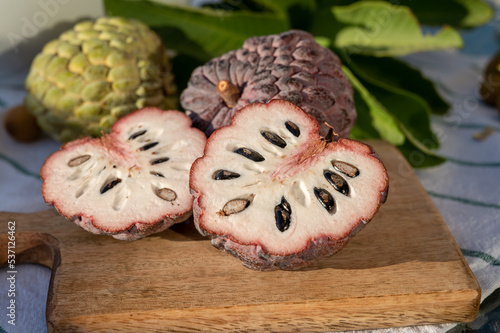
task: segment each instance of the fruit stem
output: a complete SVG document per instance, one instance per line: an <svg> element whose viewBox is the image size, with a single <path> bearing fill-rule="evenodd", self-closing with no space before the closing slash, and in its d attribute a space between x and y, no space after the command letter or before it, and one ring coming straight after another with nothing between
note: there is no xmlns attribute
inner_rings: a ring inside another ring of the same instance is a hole
<svg viewBox="0 0 500 333"><path fill-rule="evenodd" d="M231 108L235 107L240 97L240 92L238 88L228 80L222 80L218 82L217 87L217 91L218 93L222 98L227 106Z"/></svg>
<svg viewBox="0 0 500 333"><path fill-rule="evenodd" d="M329 128L329 130L327 134L323 139L326 143L331 143L329 142L337 141L339 135L335 132L333 127L327 123L324 124Z"/></svg>

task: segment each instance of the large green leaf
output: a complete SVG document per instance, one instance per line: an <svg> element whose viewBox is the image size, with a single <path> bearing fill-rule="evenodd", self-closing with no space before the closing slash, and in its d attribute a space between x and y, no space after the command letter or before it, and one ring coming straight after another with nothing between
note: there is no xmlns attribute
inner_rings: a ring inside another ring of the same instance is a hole
<svg viewBox="0 0 500 333"><path fill-rule="evenodd" d="M440 164L446 161L446 159L428 150L422 150L415 146L411 141L407 139L404 144L397 147L405 157L414 168L423 168L435 166Z"/></svg>
<svg viewBox="0 0 500 333"><path fill-rule="evenodd" d="M160 4L149 1L125 0L104 0L107 15L121 16L138 19L158 31L168 47L175 50L186 51L186 45L190 44L199 46L202 56L211 58L240 47L246 39L253 36L277 33L288 30L289 26L286 18L269 12L261 12L239 11L232 12L205 8L181 7ZM186 39L173 38L170 34L162 34L167 31L175 31L176 36L182 34ZM199 52L191 52L192 55Z"/></svg>
<svg viewBox="0 0 500 333"><path fill-rule="evenodd" d="M360 1L347 6L332 6L329 14L322 11L316 13L311 30L315 35L328 37L333 40L335 47L344 49L348 53L357 53L381 56L387 56L402 55L420 51L454 48L462 46L462 40L457 31L450 27L444 27L434 35L423 35L418 22L408 7L395 5L380 1Z"/></svg>
<svg viewBox="0 0 500 333"><path fill-rule="evenodd" d="M357 120L353 129L351 130L350 137L359 140L363 140L373 138L382 138L396 145L401 145L405 142L405 137L394 118L387 111L362 84L347 67L343 66L343 71L349 79L353 87L354 93L354 98L357 114Z"/></svg>
<svg viewBox="0 0 500 333"><path fill-rule="evenodd" d="M443 163L446 159L432 152L424 143L419 141L402 125L401 121L397 121L391 116L383 105L377 101L349 69L344 67L343 70L349 78L353 86L354 92L354 97L358 118L350 134L351 139L364 140L376 138L382 138L396 145L412 166L416 168L421 168L435 166Z"/></svg>
<svg viewBox="0 0 500 333"><path fill-rule="evenodd" d="M382 80L377 76L372 76L358 67L354 61L349 61L348 66L362 83L367 90L375 97L378 102L384 106L388 113L392 115L397 122L401 130L409 141L420 150L431 154L433 149L439 148L439 142L435 135L432 131L430 125L430 109L427 103L422 98L399 87L395 87L388 84Z"/></svg>
<svg viewBox="0 0 500 333"><path fill-rule="evenodd" d="M391 115L398 120L400 128L406 136L415 146L424 151L430 151L439 147L439 142L430 127L429 111L426 104L420 99L415 96L408 94L401 90L378 86L365 82L364 83L367 88L386 108Z"/></svg>
<svg viewBox="0 0 500 333"><path fill-rule="evenodd" d="M362 80L364 85L398 122L401 130L412 143L421 150L426 151L430 151L439 147L439 143L435 135L430 128L430 111L427 104L420 98L401 89L386 86L369 77L364 77L368 80Z"/></svg>
<svg viewBox="0 0 500 333"><path fill-rule="evenodd" d="M219 1L203 3L202 2L201 7L216 9L220 9L228 11L232 11L247 10L257 12L267 11L271 9L265 7L258 3L258 0L254 1L254 0L239 1L229 0L219 0Z"/></svg>
<svg viewBox="0 0 500 333"><path fill-rule="evenodd" d="M185 33L180 29L175 27L167 26L161 27L151 27L158 35L162 37L167 48L172 50L176 50L178 54L186 55L193 59L197 59L199 61L205 62L212 58L212 55L205 50L202 45L201 45L187 37Z"/></svg>
<svg viewBox="0 0 500 333"><path fill-rule="evenodd" d="M401 4L409 7L414 13L422 24L435 25L440 25L447 24L458 27L469 28L487 23L492 17L493 12L490 6L481 0L420 0L416 1L412 0L401 0Z"/></svg>
<svg viewBox="0 0 500 333"><path fill-rule="evenodd" d="M449 109L449 105L438 93L433 82L423 76L421 72L402 61L394 58L386 57L378 57L359 55L351 55L349 61L353 61L358 69L362 71L367 75L376 79L380 82L392 87L406 90L408 94L413 94L425 100L434 114L445 114Z"/></svg>
<svg viewBox="0 0 500 333"><path fill-rule="evenodd" d="M314 12L316 8L316 4L315 0L249 0L243 1L223 0L214 3L210 3L203 5L210 8L227 10L232 11L246 10L248 11L261 12L265 11L272 12L279 16L285 18L288 22L291 28L307 30L310 24Z"/></svg>
<svg viewBox="0 0 500 333"><path fill-rule="evenodd" d="M415 15L421 24L430 25L449 25L462 28L469 28L478 26L486 23L492 18L493 12L492 8L483 0L398 0L397 4L409 7ZM359 0L317 0L317 6L324 9L334 6L343 6L353 4ZM369 0L372 1L384 1L393 4L397 2L393 0Z"/></svg>
<svg viewBox="0 0 500 333"><path fill-rule="evenodd" d="M177 93L180 95L187 85L192 73L197 66L202 66L205 62L193 57L186 54L180 55L172 58L172 73L174 74L175 80L177 87Z"/></svg>
<svg viewBox="0 0 500 333"><path fill-rule="evenodd" d="M316 9L316 2L313 0L253 0L256 2L274 11L287 18L291 28L297 29L308 30L313 16L313 13Z"/></svg>
<svg viewBox="0 0 500 333"><path fill-rule="evenodd" d="M358 80L353 74L345 70L350 79L353 86L356 109L358 113L358 119L351 132L351 138L362 140L374 138L383 138L396 145L413 167L419 168L430 167L443 163L446 159L434 153L433 149L437 148L439 144L434 134L431 130L428 114L422 104L400 92L385 90L377 85ZM388 120L387 113L392 117ZM377 81L368 79L373 82Z"/></svg>

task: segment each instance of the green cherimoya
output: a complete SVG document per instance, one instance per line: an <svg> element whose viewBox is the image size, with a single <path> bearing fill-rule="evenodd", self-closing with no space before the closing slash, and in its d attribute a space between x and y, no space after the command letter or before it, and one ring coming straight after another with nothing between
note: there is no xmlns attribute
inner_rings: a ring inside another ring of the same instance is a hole
<svg viewBox="0 0 500 333"><path fill-rule="evenodd" d="M103 132L108 133L113 123L118 119L134 110L147 106L157 106L164 109L176 109L178 101L175 84L166 50L160 38L144 24L138 21L115 17L103 17L93 21L78 22L72 29L61 34L59 38L46 44L41 52L35 57L25 83L27 94L25 101L26 108L36 117L41 128L55 139L64 142L83 136L100 136Z"/></svg>

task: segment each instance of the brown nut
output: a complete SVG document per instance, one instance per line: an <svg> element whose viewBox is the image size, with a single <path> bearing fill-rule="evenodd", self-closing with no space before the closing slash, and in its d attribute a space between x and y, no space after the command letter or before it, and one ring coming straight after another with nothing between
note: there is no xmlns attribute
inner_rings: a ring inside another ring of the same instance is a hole
<svg viewBox="0 0 500 333"><path fill-rule="evenodd" d="M490 60L486 66L484 70L481 85L479 91L481 99L487 103L493 105L498 104L498 98L500 95L500 50Z"/></svg>
<svg viewBox="0 0 500 333"><path fill-rule="evenodd" d="M35 118L29 113L23 105L18 105L9 110L6 115L4 119L4 124L7 131L11 137L18 141L23 142L31 142L36 140L40 135L41 130L37 123Z"/></svg>

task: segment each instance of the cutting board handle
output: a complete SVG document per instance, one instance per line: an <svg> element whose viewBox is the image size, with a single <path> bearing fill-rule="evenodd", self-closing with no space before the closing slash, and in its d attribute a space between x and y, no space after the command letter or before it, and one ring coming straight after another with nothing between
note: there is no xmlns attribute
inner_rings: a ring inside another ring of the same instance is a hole
<svg viewBox="0 0 500 333"><path fill-rule="evenodd" d="M52 235L45 233L23 232L16 232L14 242L9 239L10 234L0 234L0 266L4 266L8 263L9 253L7 250L10 242L10 245L15 252L15 264L17 265L25 263L40 264L50 268L54 272L56 268L60 265L61 259L59 241Z"/></svg>
<svg viewBox="0 0 500 333"><path fill-rule="evenodd" d="M58 239L47 233L25 232L15 232L15 244L10 244L15 250L15 265L30 263L31 264L41 264L51 269L51 274L47 296L46 311L47 319L49 313L53 311L52 299L54 294L53 289L55 273L61 262L61 258L60 243ZM10 234L0 234L0 266L4 266L8 264L8 252L9 242L13 242L9 238ZM53 328L48 321L48 332L53 332Z"/></svg>

